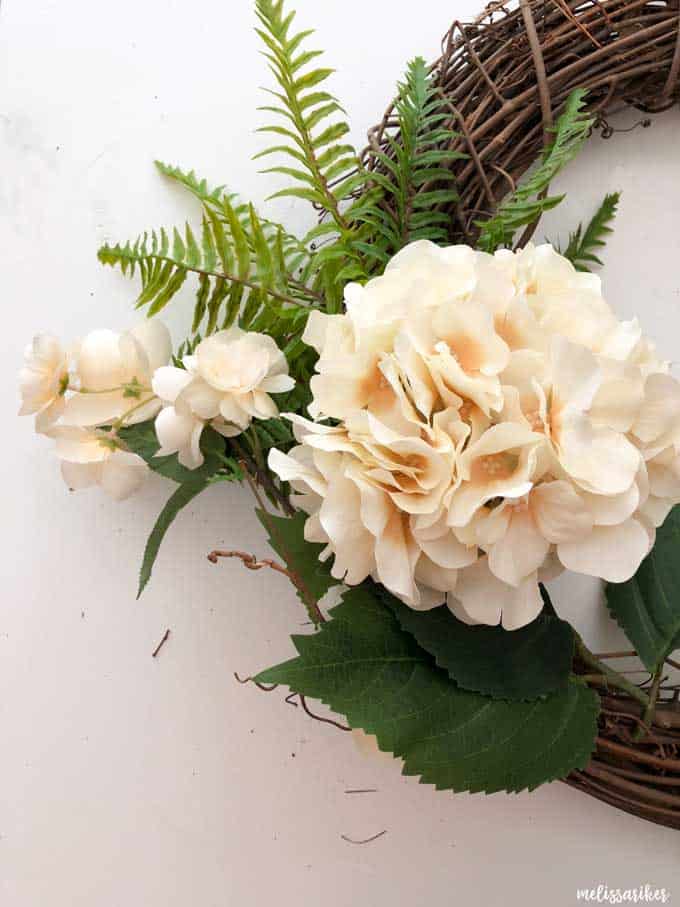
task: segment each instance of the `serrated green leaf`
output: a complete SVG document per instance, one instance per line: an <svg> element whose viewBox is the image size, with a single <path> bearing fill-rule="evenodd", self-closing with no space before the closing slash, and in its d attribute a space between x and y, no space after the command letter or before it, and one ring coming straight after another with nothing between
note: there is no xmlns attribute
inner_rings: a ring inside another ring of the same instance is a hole
<svg viewBox="0 0 680 907"><path fill-rule="evenodd" d="M197 269L201 264L201 253L190 225L187 223L185 227L186 255L186 260L187 268L193 270Z"/></svg>
<svg viewBox="0 0 680 907"><path fill-rule="evenodd" d="M180 484L207 479L222 467L225 450L225 439L210 427L205 428L201 437L200 446L204 456L204 464L193 471L179 464L176 454L160 457L156 456L160 446L155 432L153 419L145 422L118 429L118 435L130 451L141 457L153 471Z"/></svg>
<svg viewBox="0 0 680 907"><path fill-rule="evenodd" d="M414 636L419 645L435 658L436 663L463 689L506 700L531 700L567 688L573 660L574 635L570 624L544 612L526 627L510 632L499 626L469 626L456 619L446 606L423 612L413 610L390 595L379 595L394 612L401 627Z"/></svg>
<svg viewBox="0 0 680 907"><path fill-rule="evenodd" d="M205 479L201 481L193 481L182 484L176 489L164 507L159 516L146 543L139 579L137 598L140 597L151 577L152 570L162 542L167 531L179 512L185 507L202 491L207 487L208 483Z"/></svg>
<svg viewBox="0 0 680 907"><path fill-rule="evenodd" d="M227 199L223 200L223 210L230 227L237 264L237 275L240 280L246 280L250 272L250 252L246 235L239 219L233 207Z"/></svg>
<svg viewBox="0 0 680 907"><path fill-rule="evenodd" d="M609 583L606 587L606 598L609 609L628 637L646 668L651 672L655 672L669 654L680 647L680 504L670 512L662 526L657 531L655 545L632 579L622 584Z"/></svg>
<svg viewBox="0 0 680 907"><path fill-rule="evenodd" d="M300 77L296 80L293 86L296 93L301 93L306 90L315 86L328 79L329 76L333 74L334 70L330 68L321 68L311 71ZM291 70L293 64L291 62Z"/></svg>
<svg viewBox="0 0 680 907"><path fill-rule="evenodd" d="M207 302L210 291L211 282L209 277L205 275L201 275L199 279L199 286L194 311L194 315L192 323L192 333L197 333L206 311Z"/></svg>
<svg viewBox="0 0 680 907"><path fill-rule="evenodd" d="M404 759L404 775L419 775L422 781L443 789L495 792L531 789L585 767L594 748L599 700L594 692L579 682L571 682L565 691L530 702L496 700L459 689L399 625L393 614L362 586L345 593L342 603L331 612L331 619L313 636L293 636L299 657L258 674L257 681L284 684L294 691L323 701L336 712L346 716L351 726L375 735L381 749Z"/></svg>
<svg viewBox="0 0 680 907"><path fill-rule="evenodd" d="M176 226L173 230L173 240L172 257L177 261L184 261L186 252L183 240Z"/></svg>
<svg viewBox="0 0 680 907"><path fill-rule="evenodd" d="M149 309L148 316L152 317L160 312L165 307L181 288L186 279L187 274L186 269L182 267L177 267L165 286L156 296L154 301Z"/></svg>
<svg viewBox="0 0 680 907"><path fill-rule="evenodd" d="M279 517L261 510L256 510L257 516L267 532L269 544L284 561L288 569L295 577L295 585L298 596L306 608L310 617L315 624L319 623L317 605L330 588L338 583L331 575L329 570L318 558L324 546L308 542L304 539L304 526L308 516L300 511L291 517Z"/></svg>
<svg viewBox="0 0 680 907"><path fill-rule="evenodd" d="M264 288L268 288L272 286L274 281L274 267L271 251L263 233L262 227L252 204L250 207L250 219L256 262L257 271L260 282Z"/></svg>

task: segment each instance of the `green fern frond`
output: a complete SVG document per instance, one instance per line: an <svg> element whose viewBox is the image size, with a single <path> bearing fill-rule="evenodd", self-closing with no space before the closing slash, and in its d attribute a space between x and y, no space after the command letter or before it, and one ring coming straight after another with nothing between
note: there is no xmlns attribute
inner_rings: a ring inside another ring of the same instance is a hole
<svg viewBox="0 0 680 907"><path fill-rule="evenodd" d="M450 204L458 199L451 164L465 155L448 149L452 133L442 125L450 114L442 111L441 102L425 61L420 56L409 63L404 81L398 85L398 95L395 105L397 124L395 132L387 137L387 148L375 154L382 169L370 175L378 191L361 199L349 212L354 220L366 226L367 238L359 239L358 246L368 260L378 267L384 265L391 255L410 242L421 239L442 243L448 240L449 218L435 209L440 203Z"/></svg>
<svg viewBox="0 0 680 907"><path fill-rule="evenodd" d="M140 275L141 288L136 307L146 308L149 316L159 313L179 291L189 275L193 275L198 283L191 331L195 335L201 330L207 335L238 320L244 328L267 331L285 344L301 335L310 306L318 302L309 290L289 275L281 234L271 243L267 240L263 224L252 206L248 207L248 222L244 224L227 197L223 196L221 206L222 218L208 211L204 217L199 238L188 223L182 232L174 229L171 236L164 228L144 234L133 243L103 246L98 253L101 263L119 267L126 276Z"/></svg>
<svg viewBox="0 0 680 907"><path fill-rule="evenodd" d="M564 196L548 196L547 192L553 179L579 152L590 132L594 121L594 117L584 111L586 91L579 89L570 94L564 111L554 128L555 138L545 151L539 165L530 176L515 189L500 205L495 215L487 221L476 223L481 229L477 246L484 251L491 252L501 246L511 246L517 230L537 221L544 212L553 208L563 200Z"/></svg>
<svg viewBox="0 0 680 907"><path fill-rule="evenodd" d="M205 179L199 179L193 170L185 171L177 166L170 165L159 160L155 160L154 163L159 172L181 185L203 203L212 203L219 206L225 191L225 186L219 186L211 189ZM229 199L233 201L235 196L231 195Z"/></svg>
<svg viewBox="0 0 680 907"><path fill-rule="evenodd" d="M597 211L584 230L581 223L574 232L570 233L568 245L562 254L571 261L579 271L589 271L592 265L602 266L602 262L596 253L606 245L606 237L613 232L611 225L615 219L620 198L620 191L606 195Z"/></svg>
<svg viewBox="0 0 680 907"><path fill-rule="evenodd" d="M263 172L281 174L298 185L278 191L273 197L295 197L307 200L330 217L340 233L348 232L349 226L341 210L341 203L363 184L358 158L352 145L343 140L349 131L344 111L335 97L321 88L334 70L308 66L322 52L304 49L305 40L313 33L309 30L293 33L291 27L295 13L285 11L283 0L256 0L256 12L261 25L257 32L265 46L264 54L278 85L279 91L268 91L276 102L260 109L277 117L276 124L262 127L259 132L276 136L277 144L262 151L255 157L262 158L274 154L285 157L287 163L269 168Z"/></svg>
<svg viewBox="0 0 680 907"><path fill-rule="evenodd" d="M212 189L205 179L199 179L193 170L187 171L175 166L156 160L155 165L160 173L182 186L201 202L207 216L211 219L217 217L223 224L227 231L231 232L229 219L225 216L224 203L226 199L248 238L249 234L250 214L249 204L241 200L237 194L228 192L223 185ZM286 232L280 225L265 218L260 218L262 229L268 242L278 241L279 235L282 243L288 274L297 275L299 281L305 283L311 264L311 255L306 245L295 236Z"/></svg>

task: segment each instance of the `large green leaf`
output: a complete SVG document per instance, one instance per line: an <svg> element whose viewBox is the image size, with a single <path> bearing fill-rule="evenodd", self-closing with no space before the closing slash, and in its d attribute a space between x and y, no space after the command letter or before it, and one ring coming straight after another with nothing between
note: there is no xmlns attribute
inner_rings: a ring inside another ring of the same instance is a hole
<svg viewBox="0 0 680 907"><path fill-rule="evenodd" d="M331 575L327 566L318 559L324 545L307 542L304 537L304 526L308 515L299 511L292 517L280 517L261 510L256 510L257 516L267 532L270 545L284 561L291 574L298 596L305 606L312 620L316 625L321 622L318 603L330 588L338 583Z"/></svg>
<svg viewBox="0 0 680 907"><path fill-rule="evenodd" d="M500 699L517 700L530 700L567 688L573 659L574 641L573 631L568 623L544 612L530 624L511 633L498 626L469 626L460 621L444 606L425 612L414 611L390 595L383 598L394 612L402 628L413 635L420 646L433 656L437 664L462 688Z"/></svg>
<svg viewBox="0 0 680 907"><path fill-rule="evenodd" d="M597 695L574 679L564 691L532 702L503 702L458 688L408 633L403 632L393 614L367 588L359 587L349 591L317 635L292 637L300 656L260 674L257 681L284 684L297 692L317 698L348 718L350 725L375 735L381 749L404 759L404 774L421 776L421 780L440 789L487 791L531 789L586 765L594 746L598 708Z"/></svg>
<svg viewBox="0 0 680 907"><path fill-rule="evenodd" d="M625 583L606 585L606 596L609 609L634 646L646 668L653 672L673 650L680 647L680 504L672 510L661 528L657 531L656 542L651 552L643 562L634 577Z"/></svg>

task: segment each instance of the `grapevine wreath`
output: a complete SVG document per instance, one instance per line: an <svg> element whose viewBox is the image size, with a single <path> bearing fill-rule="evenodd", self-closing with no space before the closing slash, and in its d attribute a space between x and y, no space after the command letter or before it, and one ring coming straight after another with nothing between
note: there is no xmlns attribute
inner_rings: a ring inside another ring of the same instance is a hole
<svg viewBox="0 0 680 907"><path fill-rule="evenodd" d="M576 227L560 246L532 242L540 216L561 202L549 186L593 133L611 138L610 114L627 105L648 116L671 108L680 98L680 11L677 0L534 0L490 5L473 24L453 23L434 66L415 58L361 155L348 143L343 111L325 85L329 75L282 0L256 0L258 30L273 79L261 132L272 141L258 156L285 181L278 195L309 201L318 216L306 237L296 237L223 187L213 189L193 174L158 162L159 170L201 200L201 224L145 233L134 242L100 248L99 259L142 281L137 304L150 317L123 334L96 329L70 349L43 333L28 347L21 376L22 414L35 414L37 431L53 439L65 481L74 489L96 484L119 500L132 493L151 469L173 482L173 492L150 534L142 562L140 593L148 581L161 541L176 514L210 485L247 482L277 560L261 560L241 551L214 551L209 558L238 557L252 570L267 566L288 575L314 629L293 639L297 656L252 678L259 686L284 685L301 698L319 699L346 720L337 726L365 731L423 782L454 791L518 791L559 779L620 809L680 829L680 705L666 670L680 641L680 386L636 320L618 321L594 269L615 215L619 195L607 195L591 220ZM631 651L594 655L571 625L559 618L545 585L564 568L604 579L606 606L630 639ZM188 280L196 285L196 300L188 337L174 353L159 314ZM637 656L650 677L641 685L617 668L619 655Z"/></svg>

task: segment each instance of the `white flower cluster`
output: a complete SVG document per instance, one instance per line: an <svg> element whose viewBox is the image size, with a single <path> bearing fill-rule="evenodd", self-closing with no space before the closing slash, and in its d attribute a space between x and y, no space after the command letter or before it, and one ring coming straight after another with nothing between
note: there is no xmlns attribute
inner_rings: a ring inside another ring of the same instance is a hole
<svg viewBox="0 0 680 907"><path fill-rule="evenodd" d="M379 278L346 288L346 315L311 315L304 339L319 352L318 373L312 379L312 421L291 415L300 444L287 455L272 449L269 466L296 491L296 504L308 513L306 539L326 545L323 557L334 556L333 576L354 585L370 575L414 609L428 609L445 601L462 621L518 628L532 621L542 608L538 583L564 568L620 583L631 576L652 546L656 529L680 497L680 386L641 333L637 320L620 323L602 297L599 278L578 271L548 245L487 255L464 246L441 248L422 240L402 249Z"/></svg>
<svg viewBox="0 0 680 907"><path fill-rule="evenodd" d="M146 320L123 335L104 329L92 331L71 351L64 350L58 340L47 334L38 335L25 351L25 364L20 373L21 415L36 414L36 430L54 439L64 479L70 488L77 489L97 484L119 501L137 490L149 469L143 459L126 449L117 429L153 419L160 446L158 456L177 452L180 463L193 470L204 462L199 444L202 431L208 423L227 438L242 433L254 418L269 418L279 413L269 394L290 390L295 384L287 373L287 362L273 340L265 335L245 332L235 327L205 338L183 362L184 368L171 366L171 339L166 327L158 320Z"/></svg>

